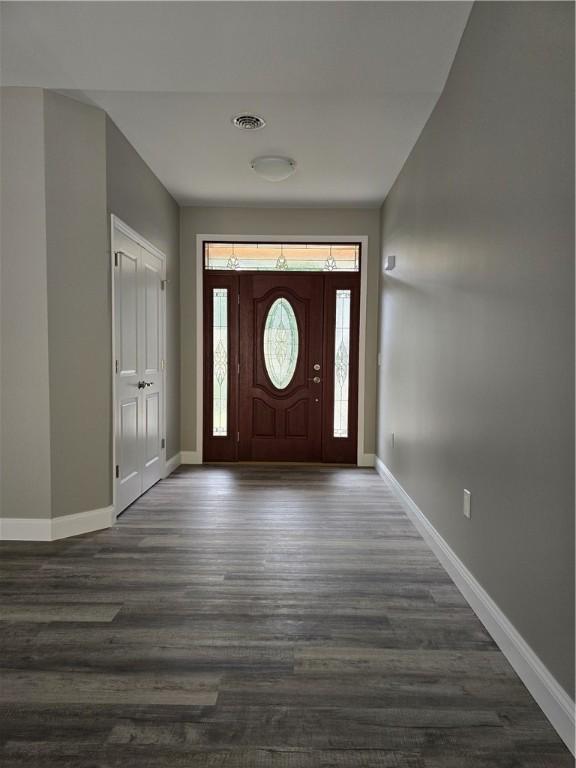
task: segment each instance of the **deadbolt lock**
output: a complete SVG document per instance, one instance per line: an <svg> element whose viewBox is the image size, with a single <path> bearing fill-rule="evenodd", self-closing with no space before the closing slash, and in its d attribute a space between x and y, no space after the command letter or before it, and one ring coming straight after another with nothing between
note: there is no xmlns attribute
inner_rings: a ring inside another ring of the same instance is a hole
<svg viewBox="0 0 576 768"><path fill-rule="evenodd" d="M315 363L313 366L313 368L315 371L319 371L321 367L319 363Z"/></svg>

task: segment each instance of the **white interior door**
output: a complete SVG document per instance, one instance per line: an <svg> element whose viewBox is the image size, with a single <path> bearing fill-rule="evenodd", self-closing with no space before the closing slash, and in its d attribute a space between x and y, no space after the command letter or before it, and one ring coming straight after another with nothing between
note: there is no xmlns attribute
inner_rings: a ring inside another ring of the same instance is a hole
<svg viewBox="0 0 576 768"><path fill-rule="evenodd" d="M143 247L141 257L142 308L143 314L141 330L142 344L142 368L145 387L142 391L143 457L143 493L161 478L161 434L162 412L162 387L163 381L161 340L162 336L162 307L161 292L163 268L163 261Z"/></svg>
<svg viewBox="0 0 576 768"><path fill-rule="evenodd" d="M162 474L163 391L163 315L162 286L164 263L160 257L115 225L113 241L114 256L115 411L116 511L120 512L160 479Z"/></svg>

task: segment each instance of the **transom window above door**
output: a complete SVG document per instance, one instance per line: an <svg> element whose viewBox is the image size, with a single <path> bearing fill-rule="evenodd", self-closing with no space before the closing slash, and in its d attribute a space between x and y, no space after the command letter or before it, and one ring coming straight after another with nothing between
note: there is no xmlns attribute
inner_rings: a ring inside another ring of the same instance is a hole
<svg viewBox="0 0 576 768"><path fill-rule="evenodd" d="M360 245L356 243L318 243L204 242L204 268L208 270L243 271L358 272L360 268Z"/></svg>

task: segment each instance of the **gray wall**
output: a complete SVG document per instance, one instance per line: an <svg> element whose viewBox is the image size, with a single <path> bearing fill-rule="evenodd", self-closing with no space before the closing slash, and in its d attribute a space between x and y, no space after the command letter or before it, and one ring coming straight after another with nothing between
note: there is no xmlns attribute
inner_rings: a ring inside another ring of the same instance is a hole
<svg viewBox="0 0 576 768"><path fill-rule="evenodd" d="M2 364L0 374L0 468L0 510L5 517L50 518L50 434L47 308L47 286L44 142L44 103L42 89L16 88L0 88L1 129L0 134L0 164L2 187L0 206L1 257L0 274L0 316Z"/></svg>
<svg viewBox="0 0 576 768"><path fill-rule="evenodd" d="M111 288L109 214L113 212L167 254L167 457L180 451L179 370L179 207L103 111L53 92L29 88L2 88L1 95L2 248L0 306L2 352L1 385L1 512L4 517L39 518L56 517L105 507L112 503Z"/></svg>
<svg viewBox="0 0 576 768"><path fill-rule="evenodd" d="M166 256L167 291L166 295L167 329L166 372L166 457L170 458L180 451L180 228L179 207L154 174L111 120L107 119L107 145L108 209L162 251Z"/></svg>
<svg viewBox="0 0 576 768"><path fill-rule="evenodd" d="M106 147L105 114L100 110L52 92L45 91L45 112L48 319L49 339L52 518L104 507L110 504L111 470L110 445L110 319L106 310L111 263L107 260L106 187Z"/></svg>
<svg viewBox="0 0 576 768"><path fill-rule="evenodd" d="M397 270L382 277L381 290L378 454L570 695L574 682L574 158L574 25L572 3L475 3L443 95L383 207L383 253L397 256ZM462 517L463 488L472 490L472 520Z"/></svg>
<svg viewBox="0 0 576 768"><path fill-rule="evenodd" d="M194 451L200 448L196 444L196 234L239 235L369 236L369 245L367 257L368 275L366 358L365 374L366 380L366 411L364 449L366 453L374 453L375 444L376 372L379 249L380 245L379 214L378 209L298 209L211 207L186 207L181 209L181 250L182 386L182 450Z"/></svg>

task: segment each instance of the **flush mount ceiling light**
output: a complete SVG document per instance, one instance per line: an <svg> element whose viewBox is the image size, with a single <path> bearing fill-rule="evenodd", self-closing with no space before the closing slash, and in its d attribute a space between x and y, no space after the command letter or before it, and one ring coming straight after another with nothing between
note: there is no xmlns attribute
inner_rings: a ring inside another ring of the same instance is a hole
<svg viewBox="0 0 576 768"><path fill-rule="evenodd" d="M253 131L265 127L266 123L264 119L257 115L246 113L240 113L232 118L233 125L243 130Z"/></svg>
<svg viewBox="0 0 576 768"><path fill-rule="evenodd" d="M255 173L262 178L268 181L275 182L281 181L286 179L294 173L296 169L296 162L292 159L284 157L272 156L264 156L256 158L251 162L250 166Z"/></svg>

